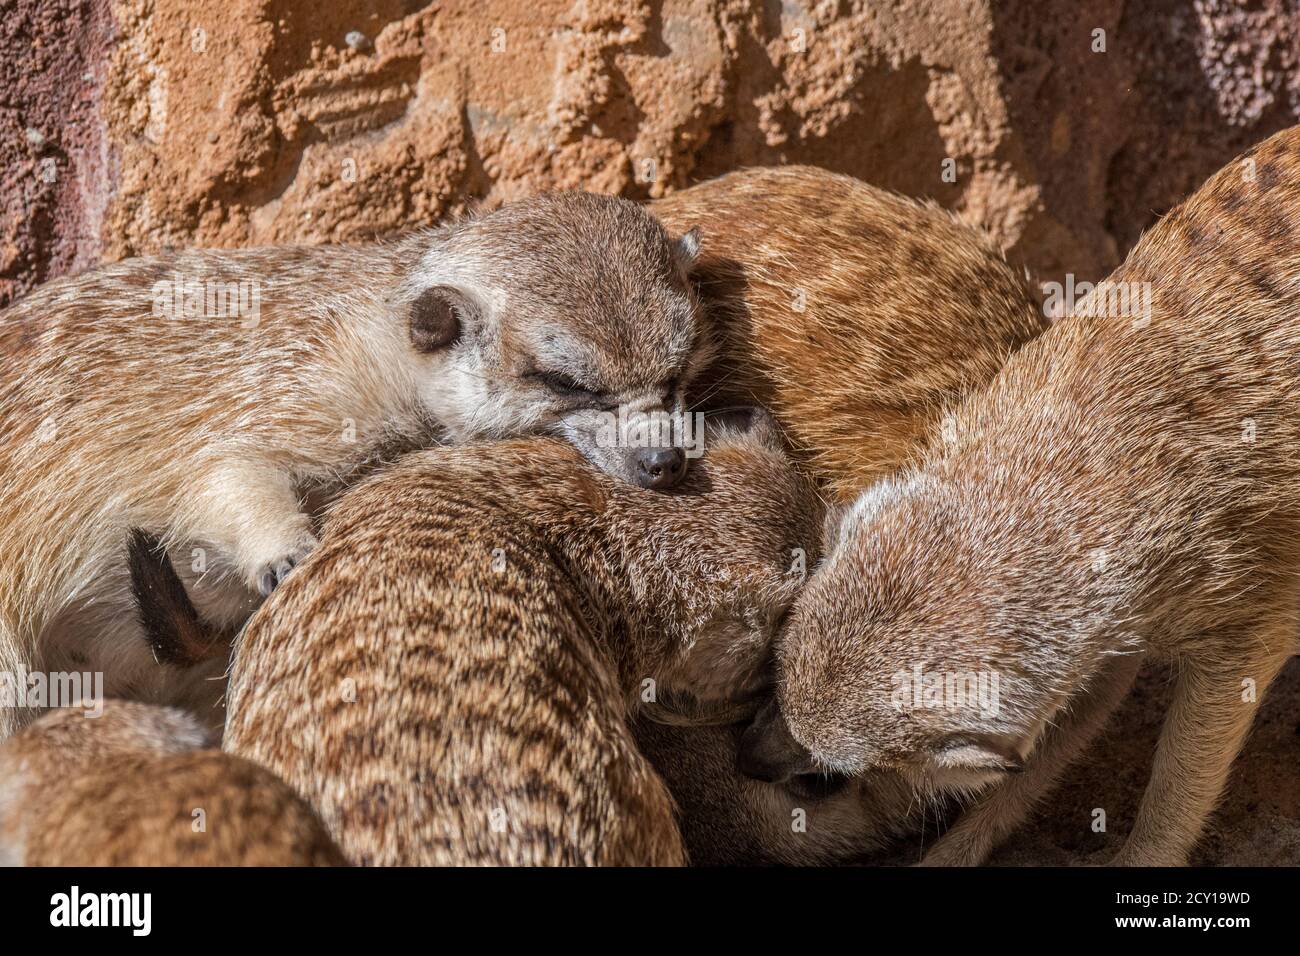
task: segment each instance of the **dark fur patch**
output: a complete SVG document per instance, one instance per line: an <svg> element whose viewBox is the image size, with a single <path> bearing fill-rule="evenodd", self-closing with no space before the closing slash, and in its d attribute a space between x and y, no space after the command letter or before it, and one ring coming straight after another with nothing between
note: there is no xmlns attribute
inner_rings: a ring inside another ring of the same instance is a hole
<svg viewBox="0 0 1300 956"><path fill-rule="evenodd" d="M1268 161L1260 162L1257 171L1257 180L1261 190L1267 191L1273 189L1279 182L1279 173L1271 158Z"/></svg>
<svg viewBox="0 0 1300 956"><path fill-rule="evenodd" d="M209 629L200 618L183 585L157 537L141 529L132 529L128 544L128 561L134 600L138 616L156 660L164 664L190 665L210 656L217 644Z"/></svg>
<svg viewBox="0 0 1300 956"><path fill-rule="evenodd" d="M936 271L938 264L934 249L920 243L912 243L908 248L910 263L919 273L929 275Z"/></svg>

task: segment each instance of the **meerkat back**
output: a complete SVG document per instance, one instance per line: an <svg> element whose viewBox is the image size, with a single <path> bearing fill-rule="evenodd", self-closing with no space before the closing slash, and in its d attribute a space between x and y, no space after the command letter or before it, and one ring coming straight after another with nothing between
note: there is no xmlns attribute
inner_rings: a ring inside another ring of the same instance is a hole
<svg viewBox="0 0 1300 956"><path fill-rule="evenodd" d="M762 404L772 412L818 479L841 501L899 467L916 452L946 406L991 380L1009 354L1047 327L1032 288L986 237L933 204L911 201L849 177L810 167L741 170L653 202L649 207L670 229L688 221L702 230L702 251L692 270L720 356L711 374L702 375L694 398L709 405Z"/></svg>
<svg viewBox="0 0 1300 956"><path fill-rule="evenodd" d="M290 787L259 766L210 748L209 736L193 718L179 711L119 700L101 701L102 713L74 708L53 711L0 745L0 862L30 866L284 866L347 865L316 815Z"/></svg>
<svg viewBox="0 0 1300 956"><path fill-rule="evenodd" d="M350 858L370 865L659 865L685 862L670 798L626 728L623 696L585 621L582 592L520 518L531 504L519 487L497 481L480 448L415 455L345 496L327 519L321 547L252 619L238 642L230 688L225 747L275 770L312 800ZM539 466L553 476L544 493L558 500L586 494L566 453L548 470L544 442Z"/></svg>

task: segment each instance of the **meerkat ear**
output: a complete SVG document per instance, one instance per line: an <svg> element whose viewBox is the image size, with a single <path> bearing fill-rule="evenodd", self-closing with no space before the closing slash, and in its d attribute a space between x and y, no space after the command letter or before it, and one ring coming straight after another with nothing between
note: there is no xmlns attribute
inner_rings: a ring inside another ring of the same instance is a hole
<svg viewBox="0 0 1300 956"><path fill-rule="evenodd" d="M433 352L450 346L460 338L465 325L472 323L477 317L478 309L464 293L452 287L440 285L424 289L411 304L409 315L409 332L412 345L419 352Z"/></svg>
<svg viewBox="0 0 1300 956"><path fill-rule="evenodd" d="M943 738L934 749L932 755L936 765L944 768L977 772L993 772L1020 773L1024 768L1024 759L1010 743L991 735L977 734L953 734Z"/></svg>
<svg viewBox="0 0 1300 956"><path fill-rule="evenodd" d="M701 235L698 227L694 227L685 233L673 243L673 249L674 257L682 271L689 275L699 255L701 244Z"/></svg>

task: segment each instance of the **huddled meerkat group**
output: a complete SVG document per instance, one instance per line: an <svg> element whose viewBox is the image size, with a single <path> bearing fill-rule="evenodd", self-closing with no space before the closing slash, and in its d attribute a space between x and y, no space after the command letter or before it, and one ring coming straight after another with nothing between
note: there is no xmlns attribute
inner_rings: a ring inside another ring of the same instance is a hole
<svg viewBox="0 0 1300 956"><path fill-rule="evenodd" d="M0 863L230 865L831 863L861 859L946 817L924 863L978 864L1025 819L1107 720L1148 652L1179 661L1178 685L1140 811L1118 863L1183 864L1215 803L1263 693L1300 636L1300 127L1226 168L1148 234L1109 280L1049 325L1032 285L985 236L943 211L816 168L737 171L648 204L580 193L543 195L393 241L362 246L188 252L124 262L49 284L0 314L0 673L102 672L100 711L23 699L0 709ZM994 694L935 702L914 689L960 675ZM1145 290L1142 315L1109 307L1119 287ZM252 293L215 311L213 290Z"/></svg>

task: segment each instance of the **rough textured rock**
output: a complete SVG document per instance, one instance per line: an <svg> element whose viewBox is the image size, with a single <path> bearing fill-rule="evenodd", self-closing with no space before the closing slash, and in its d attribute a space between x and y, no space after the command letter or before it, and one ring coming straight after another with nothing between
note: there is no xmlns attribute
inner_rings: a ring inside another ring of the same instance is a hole
<svg viewBox="0 0 1300 956"><path fill-rule="evenodd" d="M106 0L55 0L0 0L0 167L5 173L0 179L0 305L46 279L93 265L100 258L100 232L112 182L111 157L98 98L114 31Z"/></svg>
<svg viewBox="0 0 1300 956"><path fill-rule="evenodd" d="M1241 148L1300 117L1300 1L1123 0L871 0L458 0L337 0L326 5L297 0L0 0L0 157L9 173L0 185L0 304L52 275L165 246L356 240L544 188L579 187L650 197L741 165L811 161L911 195L931 196L984 226L1039 274L1097 278L1115 265L1143 229Z"/></svg>

